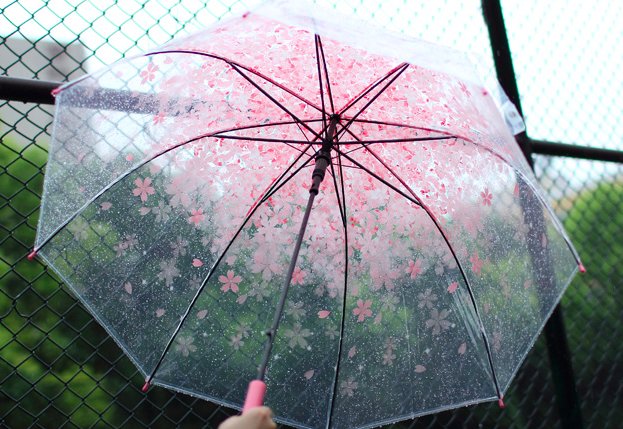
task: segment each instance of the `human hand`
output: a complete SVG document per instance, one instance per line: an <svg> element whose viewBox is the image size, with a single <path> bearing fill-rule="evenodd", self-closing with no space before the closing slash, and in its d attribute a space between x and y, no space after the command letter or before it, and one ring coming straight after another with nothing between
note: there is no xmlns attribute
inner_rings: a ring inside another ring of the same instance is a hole
<svg viewBox="0 0 623 429"><path fill-rule="evenodd" d="M218 429L276 429L276 424L272 419L272 411L266 406L253 408L251 409L240 416L234 416L229 418L220 424Z"/></svg>

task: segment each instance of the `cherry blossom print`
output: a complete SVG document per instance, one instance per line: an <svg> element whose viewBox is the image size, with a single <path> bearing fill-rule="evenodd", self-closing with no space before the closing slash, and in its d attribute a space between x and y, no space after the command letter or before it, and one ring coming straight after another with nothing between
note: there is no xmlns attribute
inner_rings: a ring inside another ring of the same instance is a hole
<svg viewBox="0 0 623 429"><path fill-rule="evenodd" d="M188 221L196 226L200 226L198 225L205 220L205 216L203 211L204 210L200 208L198 209L191 210L190 216L188 219Z"/></svg>
<svg viewBox="0 0 623 429"><path fill-rule="evenodd" d="M138 242L136 235L132 234L133 235L128 235L119 243L112 247L116 251L116 256L119 257L125 255L126 251L130 250L136 246Z"/></svg>
<svg viewBox="0 0 623 429"><path fill-rule="evenodd" d="M196 268L202 267L204 262L197 258L194 258L192 261L192 266Z"/></svg>
<svg viewBox="0 0 623 429"><path fill-rule="evenodd" d="M331 311L326 310L322 310L317 313L317 314L320 319L325 319L330 316L331 312Z"/></svg>
<svg viewBox="0 0 623 429"><path fill-rule="evenodd" d="M239 276L235 275L234 271L229 270L226 276L219 276L219 280L222 284L221 291L226 292L230 291L230 290L234 293L238 293L239 289L238 285L243 279Z"/></svg>
<svg viewBox="0 0 623 429"><path fill-rule="evenodd" d="M395 359L396 359L396 355L394 351L396 347L394 338L390 337L385 342L385 350L382 357L383 361L382 364L388 366L392 366Z"/></svg>
<svg viewBox="0 0 623 429"><path fill-rule="evenodd" d="M315 370L311 369L313 370L309 370L304 373L304 377L306 380L310 380L314 375L315 374Z"/></svg>
<svg viewBox="0 0 623 429"><path fill-rule="evenodd" d="M134 160L134 155L131 153L130 153L126 155L125 159L129 162L133 162Z"/></svg>
<svg viewBox="0 0 623 429"><path fill-rule="evenodd" d="M188 240L180 236L178 236L175 241L171 244L171 249L174 257L185 256L187 253L187 248L189 244Z"/></svg>
<svg viewBox="0 0 623 429"><path fill-rule="evenodd" d="M493 197L492 193L490 192L488 188L484 188L484 189L480 194L482 200L482 204L485 206L491 206Z"/></svg>
<svg viewBox="0 0 623 429"><path fill-rule="evenodd" d="M133 287L131 283L130 282L126 282L125 284L124 282L124 289L127 294L131 295L133 292Z"/></svg>
<svg viewBox="0 0 623 429"><path fill-rule="evenodd" d="M435 302L436 302L438 298L436 294L432 293L432 289L428 288L422 293L418 293L418 308L425 308L431 309L435 306Z"/></svg>
<svg viewBox="0 0 623 429"><path fill-rule="evenodd" d="M142 71L141 70L140 77L142 78L141 83L142 84L153 81L155 77L155 74L158 70L158 66L151 62L147 65L147 66L146 70Z"/></svg>
<svg viewBox="0 0 623 429"><path fill-rule="evenodd" d="M430 313L430 317L425 323L426 327L432 329L432 335L438 335L451 327L451 323L446 319L450 313L450 310L445 310L439 311L436 309L432 309Z"/></svg>
<svg viewBox="0 0 623 429"><path fill-rule="evenodd" d="M78 218L68 225L68 229L73 235L76 240L84 240L88 238L90 229L89 223L82 218Z"/></svg>
<svg viewBox="0 0 623 429"><path fill-rule="evenodd" d="M158 277L160 280L165 282L166 286L172 289L174 279L180 275L180 271L178 269L175 265L175 259L170 259L172 260L161 261L159 265L160 267L160 272L158 273Z"/></svg>
<svg viewBox="0 0 623 429"><path fill-rule="evenodd" d="M422 259L418 259L415 261L412 260L408 262L408 266L405 270L406 273L409 274L410 278L413 279L417 278L418 275L422 273Z"/></svg>
<svg viewBox="0 0 623 429"><path fill-rule="evenodd" d="M159 318L163 316L166 312L166 310L162 308L157 308L155 312L157 318Z"/></svg>
<svg viewBox="0 0 623 429"><path fill-rule="evenodd" d="M178 337L176 340L175 350L180 353L185 357L189 357L190 353L197 351L197 347L193 343L195 338L189 337Z"/></svg>
<svg viewBox="0 0 623 429"><path fill-rule="evenodd" d="M467 349L467 343L463 342L459 347L458 350L458 354L463 355L466 353Z"/></svg>
<svg viewBox="0 0 623 429"><path fill-rule="evenodd" d="M138 178L133 183L137 186L133 191L133 196L139 196L142 202L146 202L149 195L155 194L155 189L151 186L152 180L149 176L144 179Z"/></svg>
<svg viewBox="0 0 623 429"><path fill-rule="evenodd" d="M304 283L305 275L307 274L298 267L296 267L293 272L291 281L293 285L296 284L301 285Z"/></svg>
<svg viewBox="0 0 623 429"><path fill-rule="evenodd" d="M301 348L306 349L308 345L307 337L311 336L312 334L310 330L302 327L300 323L295 323L293 327L284 331L284 336L288 339L288 343L291 348L296 348L297 346Z"/></svg>
<svg viewBox="0 0 623 429"><path fill-rule="evenodd" d="M256 285L248 292L248 296L254 297L257 302L261 302L270 297L271 296L270 287L268 283L261 283Z"/></svg>
<svg viewBox="0 0 623 429"><path fill-rule="evenodd" d="M472 265L472 270L475 274L480 275L481 273L482 268L485 262L481 260L478 254L479 253L474 252L470 258L470 261Z"/></svg>
<svg viewBox="0 0 623 429"><path fill-rule="evenodd" d="M106 211L110 209L112 207L112 203L110 202L104 202L100 204L100 207L102 211Z"/></svg>
<svg viewBox="0 0 623 429"><path fill-rule="evenodd" d="M501 349L502 333L499 331L494 331L493 335L492 342L493 349L497 352Z"/></svg>
<svg viewBox="0 0 623 429"><path fill-rule="evenodd" d="M357 308L353 309L353 315L358 316L357 321L362 323L366 317L372 317L372 312L370 308L372 304L372 300L367 300L365 301L361 299L357 301Z"/></svg>
<svg viewBox="0 0 623 429"><path fill-rule="evenodd" d="M357 389L358 387L358 382L354 381L353 378L348 377L348 379L341 382L340 385L340 394L344 396L352 397Z"/></svg>
<svg viewBox="0 0 623 429"><path fill-rule="evenodd" d="M208 311L204 309L205 310L202 310L198 311L196 315L197 319L201 319L199 320L205 319L208 313Z"/></svg>
<svg viewBox="0 0 623 429"><path fill-rule="evenodd" d="M287 315L291 316L296 320L298 320L305 317L306 313L306 312L303 307L304 307L304 303L302 301L296 302L290 301L287 303L287 307L285 311Z"/></svg>
<svg viewBox="0 0 623 429"><path fill-rule="evenodd" d="M415 372L418 373L422 373L426 372L427 369L426 368L424 365L419 365L419 364L415 366Z"/></svg>
<svg viewBox="0 0 623 429"><path fill-rule="evenodd" d="M453 282L448 286L447 291L452 294L456 291L459 285L458 282Z"/></svg>

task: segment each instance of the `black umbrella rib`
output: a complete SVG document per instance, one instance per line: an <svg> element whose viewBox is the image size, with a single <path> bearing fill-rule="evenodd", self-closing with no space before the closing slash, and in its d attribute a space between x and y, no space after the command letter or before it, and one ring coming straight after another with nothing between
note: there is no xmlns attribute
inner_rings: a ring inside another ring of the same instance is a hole
<svg viewBox="0 0 623 429"><path fill-rule="evenodd" d="M428 206L424 203L404 180L372 150L368 148L368 152L395 177L401 182L413 197L425 211L439 232L450 251L458 267L462 277L466 285L472 306L479 323L481 334L485 347L497 395L500 400L503 397L493 362L493 359L489 342L476 302L474 293L462 264L459 259L448 237L437 219Z"/></svg>
<svg viewBox="0 0 623 429"><path fill-rule="evenodd" d="M416 199L385 180L375 173L371 171L346 153L342 151L338 147L333 149L343 157L352 163L357 167L369 174L373 177L413 203L419 206L422 206L422 203Z"/></svg>
<svg viewBox="0 0 623 429"><path fill-rule="evenodd" d="M382 87L379 91L372 96L371 99L366 102L363 107L350 118L339 132L338 137L342 135L345 131L369 106L375 102L378 98L394 81L400 77L405 70L409 67L409 63L404 63L374 84L356 100L357 101L362 98L376 88L382 84L385 80L389 79ZM339 114L343 114L346 109L350 108L354 104L351 104Z"/></svg>
<svg viewBox="0 0 623 429"><path fill-rule="evenodd" d="M322 78L321 63L322 61L322 69L324 72L327 94L331 110L331 114L335 114L335 110L328 72L328 70L321 39L317 33L315 36L315 43L317 64L319 79L319 85L323 114L326 114L326 108L324 100L324 87Z"/></svg>
<svg viewBox="0 0 623 429"><path fill-rule="evenodd" d="M324 97L324 90L322 74L321 69L321 62L319 45L319 41L320 37L316 34L314 37L315 44L316 58L317 70L318 76L319 90L321 101L323 127L327 129L327 123L326 119L327 114Z"/></svg>
<svg viewBox="0 0 623 429"><path fill-rule="evenodd" d="M477 147L482 149L491 154L509 166L525 182L541 204L545 208L552 219L552 222L562 237L581 270L585 269L584 268L578 253L564 232L556 223L557 217L550 205L545 201L526 175L501 154L494 150L486 146L470 140L464 140L473 144Z"/></svg>
<svg viewBox="0 0 623 429"><path fill-rule="evenodd" d="M339 112L340 115L344 115L344 113L371 92L379 86L386 80L391 78L390 84L405 70L409 67L409 63L401 63L390 71L363 90L359 95L349 102ZM364 110L368 107L370 103L367 103L353 118L353 120ZM390 85L387 85L378 92L373 99L375 99Z"/></svg>
<svg viewBox="0 0 623 429"><path fill-rule="evenodd" d="M180 320L176 328L167 343L160 357L151 373L148 377L143 388L144 392L148 388L156 373L160 367L177 336L195 304L198 300L203 291L222 260L230 248L245 226L261 205L264 195L257 200L260 202L253 205L245 217L243 221L230 241L219 257L213 265L201 284ZM293 161L274 183L278 183L284 178L286 174L293 166L297 162L304 156L304 151ZM312 158L304 162L306 165ZM269 192L269 188L264 192Z"/></svg>
<svg viewBox="0 0 623 429"><path fill-rule="evenodd" d="M319 134L300 119L286 107L278 101L270 94L257 83L243 72L241 67L233 63L229 63L230 66L246 80L271 101L278 107L290 116L294 120L297 125L301 126L311 133L317 138L321 141L322 137Z"/></svg>

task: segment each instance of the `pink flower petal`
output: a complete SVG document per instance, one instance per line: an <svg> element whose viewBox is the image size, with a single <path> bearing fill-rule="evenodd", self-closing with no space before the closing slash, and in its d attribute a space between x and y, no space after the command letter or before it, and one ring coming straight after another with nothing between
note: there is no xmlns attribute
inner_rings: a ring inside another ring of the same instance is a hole
<svg viewBox="0 0 623 429"><path fill-rule="evenodd" d="M356 346L352 346L354 347L351 347L348 353L348 357L350 358L354 357L357 351Z"/></svg>
<svg viewBox="0 0 623 429"><path fill-rule="evenodd" d="M112 207L112 203L110 202L102 202L100 206L101 210L106 211L110 209Z"/></svg>
<svg viewBox="0 0 623 429"><path fill-rule="evenodd" d="M160 309L157 309L155 313L157 318L158 318L162 317L165 313L165 310L162 308L158 308Z"/></svg>
<svg viewBox="0 0 623 429"><path fill-rule="evenodd" d="M132 162L134 159L134 155L130 153L126 156L126 160L129 162Z"/></svg>
<svg viewBox="0 0 623 429"><path fill-rule="evenodd" d="M202 310L197 313L197 318L200 319L204 319L206 316L208 312L207 310Z"/></svg>
<svg viewBox="0 0 623 429"><path fill-rule="evenodd" d="M458 282L453 282L448 286L447 290L449 293L453 293L457 290L458 286Z"/></svg>
<svg viewBox="0 0 623 429"><path fill-rule="evenodd" d="M459 347L458 349L458 353L461 355L465 354L465 353L467 349L467 345L464 341Z"/></svg>
<svg viewBox="0 0 623 429"><path fill-rule="evenodd" d="M312 369L313 370L309 370L304 373L304 377L308 380L312 378L314 375L315 371Z"/></svg>
<svg viewBox="0 0 623 429"><path fill-rule="evenodd" d="M331 313L331 312L326 310L322 310L318 312L318 317L322 319L324 319L328 317Z"/></svg>
<svg viewBox="0 0 623 429"><path fill-rule="evenodd" d="M422 373L426 371L426 367L422 365L416 365L415 368L415 372L418 373Z"/></svg>
<svg viewBox="0 0 623 429"><path fill-rule="evenodd" d="M124 288L127 293L131 295L132 293L132 286L130 282L126 282L124 285Z"/></svg>
<svg viewBox="0 0 623 429"><path fill-rule="evenodd" d="M203 263L200 259L194 258L192 262L192 265L195 267L200 267L204 264Z"/></svg>
<svg viewBox="0 0 623 429"><path fill-rule="evenodd" d="M151 211L151 208L146 207L142 207L139 209L139 213L143 216L147 214Z"/></svg>

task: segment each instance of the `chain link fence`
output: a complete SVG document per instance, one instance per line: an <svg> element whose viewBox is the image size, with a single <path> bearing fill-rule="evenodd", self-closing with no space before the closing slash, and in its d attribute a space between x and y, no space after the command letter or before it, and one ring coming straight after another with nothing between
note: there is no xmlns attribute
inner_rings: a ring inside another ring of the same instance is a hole
<svg viewBox="0 0 623 429"><path fill-rule="evenodd" d="M44 265L25 260L34 241L53 107L1 101L0 114L0 426L9 428L166 427L215 427L234 411L160 388L141 394L142 376L97 323ZM576 279L563 299L565 319L585 427L614 429L623 419L623 389L619 380L623 379L623 298L617 293L623 286L623 243L623 165L538 155L535 169L586 264L589 273ZM132 55L257 4L251 1L112 1L94 2L61 0L44 2L0 0L0 67L4 76L64 81L73 79L127 55ZM579 113L597 97L599 110L576 118L575 124L569 124L567 107L546 101L552 96L542 89L557 78L556 69L572 67L563 61L575 51L555 57L547 56L561 28L552 24L554 17L564 24L565 18L553 7L528 13L529 5L508 1L503 4L529 131L534 137L622 150L623 139L617 129L597 114L604 109L621 119L623 113L598 84L567 80L564 85L552 84L560 101L568 105L565 91L571 92ZM552 428L560 425L561 419L544 338L539 339L506 395L507 408L501 411L496 404L473 406L397 424L395 428L474 427L501 428ZM484 68L494 68L479 2L427 2L415 8L410 2L352 2L316 2L350 12L389 28L474 52L482 57ZM583 49L590 50L593 35L604 37L603 22L615 29L613 16L623 16L620 5L595 10L574 40L585 38ZM610 65L592 57L595 79L610 77ZM525 26L532 22L548 23L547 31L527 33ZM555 64L531 69L533 57ZM622 96L614 83L604 86ZM602 122L585 124L596 117Z"/></svg>

